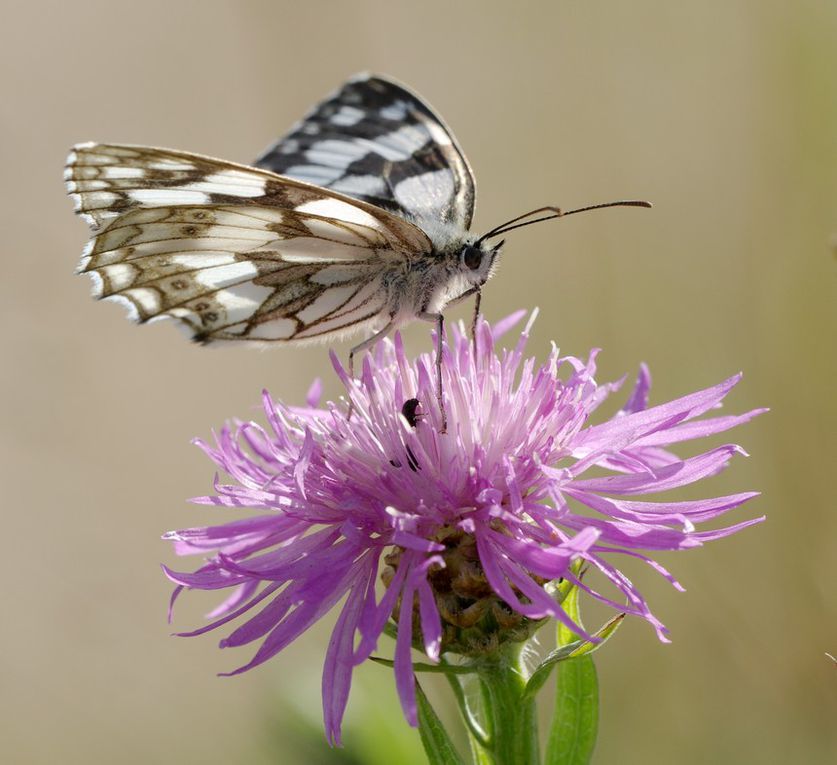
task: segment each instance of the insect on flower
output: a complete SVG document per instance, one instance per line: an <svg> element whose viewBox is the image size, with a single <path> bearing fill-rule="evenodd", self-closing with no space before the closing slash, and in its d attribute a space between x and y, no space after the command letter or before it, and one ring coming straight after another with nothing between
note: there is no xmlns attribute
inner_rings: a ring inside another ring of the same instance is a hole
<svg viewBox="0 0 837 765"><path fill-rule="evenodd" d="M239 674L271 660L332 609L339 609L323 664L323 710L328 739L337 745L354 669L377 652L388 623L396 632L395 646L380 645L381 652L392 652L395 682L407 720L417 725L413 648L435 663L443 656L469 660L490 655L504 645L527 641L548 617L560 621L582 637L589 637L545 585L563 577L606 606L646 620L664 642L668 633L628 574L633 564L645 564L681 590L658 555L700 547L764 520L760 517L719 522L757 495L751 491L719 496L698 492L688 501L667 494L719 474L743 449L732 443L693 449L693 456L679 456L677 448L742 426L765 410L721 415L717 409L738 382L740 375L670 401L650 405L651 374L643 364L630 393L606 417L601 414L622 384L596 381L596 350L585 358L561 356L555 345L542 364L525 353L532 320L506 351L498 340L522 318L522 312L492 326L479 319L474 341L456 323L446 338L441 370L449 402L450 432L440 434L441 412L434 399L434 359L427 353L410 359L399 334L376 345L357 380L333 357L336 374L359 415L348 421L333 403L319 404L320 387L313 387L306 408L293 407L264 394L265 423L234 421L201 446L224 478L215 475L210 494L193 500L199 504L230 509L236 516L217 525L178 529L165 534L177 554L196 561L164 569L175 585L173 601L193 589L224 596L206 624L179 635L195 636L222 629L224 649L250 646L249 659L229 674ZM592 575L579 581L570 564L582 559Z"/></svg>
<svg viewBox="0 0 837 765"><path fill-rule="evenodd" d="M420 407L420 401L416 398L411 398L404 402L401 411L402 415L411 427L415 428L419 420L423 415L418 411Z"/></svg>
<svg viewBox="0 0 837 765"><path fill-rule="evenodd" d="M420 405L420 401L416 398L412 398L405 401L401 409L401 414L411 428L415 429L420 420L425 415L419 411ZM414 453L409 445L405 445L406 454L408 467L414 472L421 470L419 463ZM401 461L397 459L391 459L390 464L395 467L402 467Z"/></svg>
<svg viewBox="0 0 837 765"><path fill-rule="evenodd" d="M492 275L503 243L497 239L513 229L587 210L612 206L651 206L645 201L619 201L567 211L549 205L516 217L478 236L470 231L475 201L475 184L469 163L446 124L419 97L386 78L363 74L350 79L258 158L252 167L180 151L148 147L86 143L73 147L64 172L69 194L92 231L78 269L94 278L94 296L122 303L138 323L171 316L186 324L198 342L241 340L296 344L365 331L367 337L350 351L349 361L393 330L418 318L437 323L437 394L445 423L439 368L444 309L472 295L477 316L481 288Z"/></svg>

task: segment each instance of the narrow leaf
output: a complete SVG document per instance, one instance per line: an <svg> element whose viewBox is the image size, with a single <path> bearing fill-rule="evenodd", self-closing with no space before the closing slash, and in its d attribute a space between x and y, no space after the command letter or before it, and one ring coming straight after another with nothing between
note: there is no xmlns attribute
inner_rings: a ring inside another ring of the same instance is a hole
<svg viewBox="0 0 837 765"><path fill-rule="evenodd" d="M615 632L624 619L625 614L620 614L611 619L597 631L593 633L595 637L600 638L599 642L595 642L583 640L576 640L568 644L557 648L550 652L533 672L527 684L524 697L530 697L537 693L545 683L555 666L560 662L589 654L599 649Z"/></svg>
<svg viewBox="0 0 837 765"><path fill-rule="evenodd" d="M430 664L422 662L413 662L412 668L415 672L435 673L449 675L457 675L474 674L476 670L472 667L468 665L453 665L445 663L441 664ZM394 661L380 657L370 656L370 661L390 668L394 667Z"/></svg>
<svg viewBox="0 0 837 765"><path fill-rule="evenodd" d="M558 670L557 696L555 713L548 740L544 765L587 765L591 760L596 741L599 709L597 675L591 656L582 656L562 663Z"/></svg>
<svg viewBox="0 0 837 765"><path fill-rule="evenodd" d="M447 732L430 704L419 683L416 680L416 693L418 708L419 731L421 740L430 765L465 765L455 748Z"/></svg>
<svg viewBox="0 0 837 765"><path fill-rule="evenodd" d="M569 654L558 659L553 664L559 664L557 671L557 696L555 710L549 733L544 765L587 765L591 760L597 736L599 705L597 676L592 657L588 655L598 645L590 645L588 641L582 641L566 626L558 624L558 651L571 647ZM573 587L562 602L562 607L574 622L580 625L579 588ZM597 635L605 640L611 636L621 622L621 616L608 622ZM574 564L577 577L580 573L581 562Z"/></svg>
<svg viewBox="0 0 837 765"><path fill-rule="evenodd" d="M524 693L524 697L532 697L542 688L552 671L558 662L571 658L574 652L581 647L584 641L578 640L568 645L557 648L549 653L533 672L528 681Z"/></svg>
<svg viewBox="0 0 837 765"><path fill-rule="evenodd" d="M586 655L596 651L604 645L616 631L623 621L625 617L624 612L612 618L594 633L595 637L600 638L599 642L594 643L590 641L578 641L582 644L570 653L569 658L574 658Z"/></svg>

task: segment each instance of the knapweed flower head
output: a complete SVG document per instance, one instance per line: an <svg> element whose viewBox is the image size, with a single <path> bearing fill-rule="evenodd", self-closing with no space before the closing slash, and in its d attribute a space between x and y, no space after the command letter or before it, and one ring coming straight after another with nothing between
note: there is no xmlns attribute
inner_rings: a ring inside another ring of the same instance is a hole
<svg viewBox="0 0 837 765"><path fill-rule="evenodd" d="M690 501L650 500L644 497L697 482L722 470L741 447L726 444L682 460L667 448L673 444L716 434L747 421L759 412L695 419L716 408L740 377L658 406L648 407L649 374L644 365L624 406L611 418L593 425L590 418L620 383L596 384L594 350L586 360L552 353L542 365L523 357L529 325L512 350L496 351L494 343L522 317L522 312L494 326L479 321L474 342L458 328L444 347L441 370L448 424L445 433L436 399L434 357L429 354L410 362L399 337L381 342L365 358L359 379L352 379L333 356L334 366L353 408L348 418L345 404L318 407L319 389L313 385L306 408L290 407L263 395L267 428L250 421L225 427L211 444L199 444L232 482L215 482L214 493L195 502L240 509L248 514L229 523L168 533L178 554L207 556L194 573L165 571L176 584L175 597L185 588L229 591L206 625L187 636L237 624L221 641L222 648L259 643L252 660L230 674L246 671L270 659L338 604L342 604L326 653L322 684L326 733L337 744L354 667L372 655L389 620L397 627L393 673L407 720L416 725L416 705L411 651L417 646L433 661L447 651L473 655L528 637L544 618L557 618L585 637L544 585L560 578L569 579L598 600L647 620L665 641L665 629L619 566L627 557L642 560L679 587L653 556L656 551L687 549L733 533L761 518L711 530L697 529L756 495L748 493ZM614 590L606 595L574 576L569 564L580 558L603 574Z"/></svg>

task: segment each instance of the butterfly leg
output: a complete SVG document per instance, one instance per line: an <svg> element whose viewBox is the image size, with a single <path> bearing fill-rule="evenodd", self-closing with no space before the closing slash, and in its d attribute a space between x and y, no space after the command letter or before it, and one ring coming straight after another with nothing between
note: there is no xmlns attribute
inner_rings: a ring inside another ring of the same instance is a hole
<svg viewBox="0 0 837 765"><path fill-rule="evenodd" d="M437 314L427 313L418 314L420 319L436 323L437 332L436 341L436 356L435 363L437 382L437 388L436 393L442 419L441 433L446 433L447 427L447 417L443 397L442 375L441 370L443 338L444 334L444 317L441 313Z"/></svg>
<svg viewBox="0 0 837 765"><path fill-rule="evenodd" d="M475 294L474 311L471 326L471 334L474 350L476 350L476 336L477 322L480 314L481 300L481 290L478 286L474 288Z"/></svg>
<svg viewBox="0 0 837 765"><path fill-rule="evenodd" d="M354 347L350 350L348 360L349 376L354 381L354 356L370 348L379 340L387 336L395 327L395 321L391 319L382 329L375 333L365 340ZM350 419L353 409L353 401L350 396L349 403L349 408L347 414L347 419Z"/></svg>
<svg viewBox="0 0 837 765"><path fill-rule="evenodd" d="M473 295L475 295L474 311L471 324L471 334L473 343L476 344L476 326L480 314L481 298L481 286L474 286L458 297L449 302L448 306L454 305L468 298Z"/></svg>

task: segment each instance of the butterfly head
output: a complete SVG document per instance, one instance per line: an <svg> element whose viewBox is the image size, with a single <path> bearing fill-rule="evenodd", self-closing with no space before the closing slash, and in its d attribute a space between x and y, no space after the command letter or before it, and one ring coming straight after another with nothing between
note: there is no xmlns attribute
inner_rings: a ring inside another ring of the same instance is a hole
<svg viewBox="0 0 837 765"><path fill-rule="evenodd" d="M463 243L458 253L458 267L467 282L476 287L484 284L492 275L496 267L496 262L504 242L500 242L492 245L484 241L475 240Z"/></svg>

